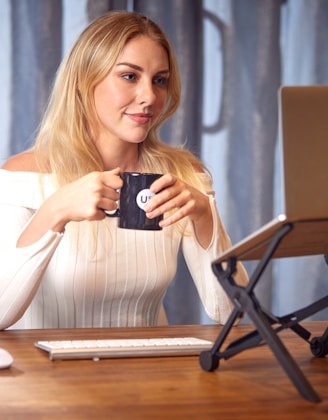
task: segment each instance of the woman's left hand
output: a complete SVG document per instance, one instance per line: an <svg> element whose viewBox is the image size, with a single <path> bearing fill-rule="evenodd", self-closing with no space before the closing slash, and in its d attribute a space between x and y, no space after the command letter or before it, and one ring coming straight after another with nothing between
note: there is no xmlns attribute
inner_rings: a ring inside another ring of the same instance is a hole
<svg viewBox="0 0 328 420"><path fill-rule="evenodd" d="M193 222L197 238L200 243L204 248L208 246L212 236L213 226L212 214L208 196L195 188L187 184L172 174L165 174L153 183L150 188L152 192L156 194L147 204L145 207L146 214L148 218L154 218L165 213L173 212L159 223L161 227L166 227L171 225L188 216Z"/></svg>

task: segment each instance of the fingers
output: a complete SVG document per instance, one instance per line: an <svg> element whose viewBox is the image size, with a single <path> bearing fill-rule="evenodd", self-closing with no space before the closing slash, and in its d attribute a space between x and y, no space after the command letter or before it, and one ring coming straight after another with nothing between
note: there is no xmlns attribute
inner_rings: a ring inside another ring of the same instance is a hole
<svg viewBox="0 0 328 420"><path fill-rule="evenodd" d="M118 191L123 185L123 181L120 176L120 168L116 168L116 169L102 173L102 179L103 187L100 192L99 201L97 207L101 209L106 212L107 211L111 213L116 211L118 207L118 202L120 195Z"/></svg>
<svg viewBox="0 0 328 420"><path fill-rule="evenodd" d="M173 188L169 188L162 191L156 196L151 199L147 204L146 209L147 212L156 212L162 214L174 210L182 209L186 206L189 208L193 203L193 198L191 192L187 189L180 185Z"/></svg>
<svg viewBox="0 0 328 420"><path fill-rule="evenodd" d="M157 194L158 193L162 190L169 187L174 185L176 183L177 179L174 175L170 174L166 174L154 181L150 187L150 189L153 193Z"/></svg>
<svg viewBox="0 0 328 420"><path fill-rule="evenodd" d="M187 184L171 174L166 174L157 180L152 184L151 189L156 195L149 201L145 207L147 217L151 219L157 217L166 213L166 217L160 222L161 227L165 227L177 222L188 216L192 221L196 221L203 217L203 215L207 213L209 208L209 201L207 196L197 189Z"/></svg>
<svg viewBox="0 0 328 420"><path fill-rule="evenodd" d="M157 194L149 201L145 207L145 210L148 218L154 218L165 213L172 213L160 223L162 227L167 226L178 221L187 216L192 214L195 211L196 203L194 196L195 189L194 189L170 174L167 174L162 177L151 185L151 190Z"/></svg>
<svg viewBox="0 0 328 420"><path fill-rule="evenodd" d="M117 209L117 203L120 197L118 190L122 187L123 182L119 175L121 169L117 168L111 171L101 172L94 172L87 175L71 185L71 204L75 207L76 217L83 220L102 220L105 216L104 210L112 211Z"/></svg>
<svg viewBox="0 0 328 420"><path fill-rule="evenodd" d="M174 211L168 214L171 214L165 218L159 223L161 227L167 227L175 223L192 214L193 204L189 202L182 206L184 207L179 208Z"/></svg>
<svg viewBox="0 0 328 420"><path fill-rule="evenodd" d="M117 190L121 188L123 184L123 179L119 176L121 171L119 167L110 171L106 171L102 173L99 173L102 179L102 182L109 187L115 190Z"/></svg>

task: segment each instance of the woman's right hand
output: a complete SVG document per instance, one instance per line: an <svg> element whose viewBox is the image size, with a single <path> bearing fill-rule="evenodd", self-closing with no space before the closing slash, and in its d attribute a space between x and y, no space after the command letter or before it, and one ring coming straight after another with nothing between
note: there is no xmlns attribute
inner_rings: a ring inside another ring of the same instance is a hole
<svg viewBox="0 0 328 420"><path fill-rule="evenodd" d="M116 209L119 196L117 190L122 187L123 182L119 175L120 173L120 167L113 170L102 172L92 172L73 182L64 186L44 201L42 205L36 212L28 225L22 233L17 242L17 247L22 247L30 245L38 240L49 230L60 233L64 231L66 224L71 221L82 221L86 220L90 221L101 220L106 217L104 210L112 211Z"/></svg>
<svg viewBox="0 0 328 420"><path fill-rule="evenodd" d="M121 170L117 168L111 171L101 172L93 172L81 178L76 181L66 185L49 198L49 205L57 207L58 216L65 224L71 221L96 220L100 220L105 217L104 210L111 211L117 209L117 202L120 194L116 191L121 188L123 182L119 175Z"/></svg>

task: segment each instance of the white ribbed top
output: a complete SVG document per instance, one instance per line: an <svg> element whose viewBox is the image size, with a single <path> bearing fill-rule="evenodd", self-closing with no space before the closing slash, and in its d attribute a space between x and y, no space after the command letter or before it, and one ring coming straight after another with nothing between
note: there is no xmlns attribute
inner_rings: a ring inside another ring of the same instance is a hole
<svg viewBox="0 0 328 420"><path fill-rule="evenodd" d="M209 176L201 174L205 190L209 192L215 225L215 232L210 246L206 251L198 244L193 234L185 235L175 227L166 228L160 231L143 231L119 229L115 218L107 218L99 222L68 223L64 235L49 231L37 242L25 248L16 248L15 244L21 232L45 198L54 192L51 175L41 175L34 173L0 171L0 328L50 328L143 326L156 325L166 290L175 275L178 251L181 246L189 268L203 303L210 317L219 322L224 322L231 310L231 305L212 272L211 263L223 250L230 246L230 241L225 232L216 209ZM191 223L185 218L184 228L192 233ZM239 281L244 284L248 279L242 270Z"/></svg>

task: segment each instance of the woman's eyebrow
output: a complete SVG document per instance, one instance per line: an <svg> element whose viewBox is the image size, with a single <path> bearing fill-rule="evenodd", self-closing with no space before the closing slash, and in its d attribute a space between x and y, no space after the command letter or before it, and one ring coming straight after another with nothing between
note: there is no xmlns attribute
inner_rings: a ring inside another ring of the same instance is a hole
<svg viewBox="0 0 328 420"><path fill-rule="evenodd" d="M130 63L126 62L116 63L117 68L119 66L124 66L131 67L131 68L142 72L143 68L137 65ZM159 74L165 73L169 73L169 69L162 69L164 70L160 70L156 73L161 73Z"/></svg>

